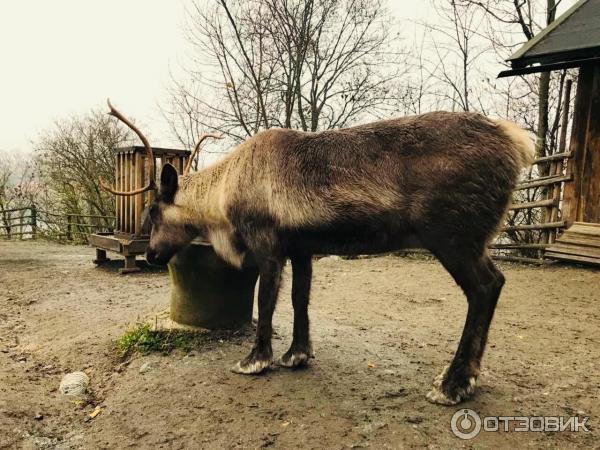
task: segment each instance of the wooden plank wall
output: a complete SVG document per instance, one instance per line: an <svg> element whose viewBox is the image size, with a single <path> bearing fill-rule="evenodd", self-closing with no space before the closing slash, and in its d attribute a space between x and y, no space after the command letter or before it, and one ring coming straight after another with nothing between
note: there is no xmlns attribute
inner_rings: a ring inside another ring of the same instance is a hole
<svg viewBox="0 0 600 450"><path fill-rule="evenodd" d="M133 190L141 187L149 181L148 160L144 152L137 151L133 149L121 151L115 155L115 176L117 189L124 191ZM134 196L115 196L116 208L116 228L115 232L123 237L130 236L140 236L142 232L142 213L145 206L154 200L154 191L148 191ZM167 162L171 163L181 175L187 160L187 155L167 153L155 158L157 169Z"/></svg>
<svg viewBox="0 0 600 450"><path fill-rule="evenodd" d="M600 63L594 67L594 74L592 83L589 126L586 138L586 152L581 177L582 190L583 194L582 196L581 215L583 222L596 223L600 223Z"/></svg>
<svg viewBox="0 0 600 450"><path fill-rule="evenodd" d="M567 172L573 179L565 185L563 207L563 216L569 224L577 221L582 222L600 223L600 63L593 66L585 66L580 69L570 146L573 156L568 165Z"/></svg>

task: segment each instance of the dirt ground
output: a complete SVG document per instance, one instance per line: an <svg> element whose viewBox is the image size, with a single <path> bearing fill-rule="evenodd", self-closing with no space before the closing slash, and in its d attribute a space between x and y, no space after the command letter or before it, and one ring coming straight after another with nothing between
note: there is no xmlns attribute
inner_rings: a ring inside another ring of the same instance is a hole
<svg viewBox="0 0 600 450"><path fill-rule="evenodd" d="M153 319L169 307L169 279L165 271L148 271L123 277L117 273L118 263L95 269L92 248L34 242L0 242L0 448L17 448L363 448L600 448L598 421L600 417L600 270L555 265L543 268L506 264L501 267L508 280L496 313L476 397L462 405L484 416L588 416L588 432L482 432L472 440L460 440L451 433L450 420L459 407L435 406L424 399L432 381L454 353L466 313L466 302L459 289L436 261L419 258L386 257L351 260L324 259L316 262L310 311L313 343L316 357L305 370L276 369L260 376L240 376L228 369L251 349L251 335L211 340L187 353L136 355L124 362L115 355L114 340L135 323ZM291 340L290 272L288 267L275 318L274 356L284 353ZM84 369L91 378L91 392L86 402L76 403L59 394L58 387L64 373ZM95 418L88 416L97 406L102 410ZM148 361L150 370L140 374L140 367Z"/></svg>

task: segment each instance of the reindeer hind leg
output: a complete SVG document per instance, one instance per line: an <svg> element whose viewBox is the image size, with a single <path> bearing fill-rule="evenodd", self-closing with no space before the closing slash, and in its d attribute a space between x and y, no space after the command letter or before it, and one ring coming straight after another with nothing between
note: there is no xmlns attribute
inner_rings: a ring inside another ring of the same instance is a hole
<svg viewBox="0 0 600 450"><path fill-rule="evenodd" d="M486 344L488 332L502 287L504 283L504 276L495 266L487 254L483 252L477 256L473 256L456 248L435 252L438 258L465 293L468 303L468 311L462 335L455 355L451 363L434 381L434 387L427 395L427 399L434 403L449 405L454 405L467 398L473 394L480 367L481 360Z"/></svg>

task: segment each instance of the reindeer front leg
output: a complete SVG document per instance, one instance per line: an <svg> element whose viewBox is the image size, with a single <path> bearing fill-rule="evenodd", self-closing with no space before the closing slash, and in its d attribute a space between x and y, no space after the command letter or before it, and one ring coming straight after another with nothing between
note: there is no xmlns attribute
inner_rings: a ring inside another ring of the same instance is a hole
<svg viewBox="0 0 600 450"><path fill-rule="evenodd" d="M276 303L279 289L283 264L283 260L276 258L262 259L258 261L260 279L259 283L258 302L258 321L256 338L255 343L249 355L235 365L232 369L234 372L242 374L258 374L271 365L273 359L271 343L272 329L272 318Z"/></svg>
<svg viewBox="0 0 600 450"><path fill-rule="evenodd" d="M277 362L280 366L293 368L307 364L308 360L312 355L312 350L310 342L309 329L308 307L310 294L312 274L312 256L309 254L298 253L291 256L291 261L293 274L292 285L292 300L294 311L293 336L291 347Z"/></svg>

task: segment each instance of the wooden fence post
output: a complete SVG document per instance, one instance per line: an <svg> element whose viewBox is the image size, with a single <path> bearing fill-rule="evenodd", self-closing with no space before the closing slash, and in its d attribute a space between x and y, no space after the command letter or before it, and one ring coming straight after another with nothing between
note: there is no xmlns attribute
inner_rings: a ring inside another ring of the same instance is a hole
<svg viewBox="0 0 600 450"><path fill-rule="evenodd" d="M36 239L37 231L37 209L34 203L31 207L31 223L32 235L32 239Z"/></svg>

